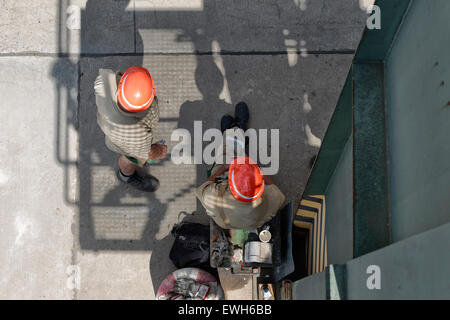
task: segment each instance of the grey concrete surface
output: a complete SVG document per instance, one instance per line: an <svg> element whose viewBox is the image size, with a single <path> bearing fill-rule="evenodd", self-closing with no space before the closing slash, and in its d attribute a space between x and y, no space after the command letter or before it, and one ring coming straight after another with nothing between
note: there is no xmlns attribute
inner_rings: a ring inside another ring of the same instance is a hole
<svg viewBox="0 0 450 320"><path fill-rule="evenodd" d="M58 161L55 140L58 123L58 113L55 107L59 98L56 83L63 83L70 87L76 86L78 75L71 62L66 59L58 59L42 57L30 57L26 59L13 57L1 57L0 62L0 70L8 75L8 79L3 79L0 85L2 125L0 127L0 148L2 156L0 162L0 197L1 201L0 224L0 299L72 299L72 291L67 288L67 268L72 265L74 237L72 228L75 222L75 207L71 206L65 194L65 179L67 167ZM72 140L63 153L71 156L75 155L76 141ZM65 72L53 69L54 64L58 62ZM62 98L68 108L77 106ZM76 92L69 92L69 100L76 97Z"/></svg>
<svg viewBox="0 0 450 320"><path fill-rule="evenodd" d="M365 22L366 17L360 7L364 8L364 1L355 0L337 1L318 0L308 1L279 0L265 1L227 1L215 0L203 2L202 11L195 7L178 10L166 9L163 2L143 0L135 0L136 14L136 24L139 34L137 39L136 46L138 52L192 52L196 50L203 52L211 51L209 44L213 39L220 42L222 50L233 52L285 52L287 47L298 50L307 49L313 51L354 49L359 41L361 32L361 25Z"/></svg>
<svg viewBox="0 0 450 320"><path fill-rule="evenodd" d="M47 0L42 3L30 0L15 1L6 0L0 13L2 31L0 35L0 53L22 53L26 52L102 54L144 52L182 52L211 51L207 41L220 40L223 50L233 52L252 51L261 52L286 51L286 47L296 50L325 51L353 50L360 40L361 28L366 18L364 8L375 0L272 0L268 1L172 0L60 0ZM74 23L80 17L80 23Z"/></svg>
<svg viewBox="0 0 450 320"><path fill-rule="evenodd" d="M58 16L58 0L51 0L43 2L38 2L30 0L21 1L20 4L12 0L2 1L2 10L0 10L0 25L1 29L0 38L0 53L14 53L23 51L46 52L57 52L57 36L59 27Z"/></svg>
<svg viewBox="0 0 450 320"><path fill-rule="evenodd" d="M235 104L243 100L249 104L251 115L250 128L280 128L280 172L273 178L290 201L298 202L309 172L309 159L317 152L344 81L355 48L364 25L365 14L360 7L365 1L336 0L259 2L187 1L67 1L47 1L39 6L32 1L7 1L1 13L0 70L9 77L0 84L1 101L0 110L6 122L1 128L0 192L2 204L0 219L1 277L0 298L125 299L152 299L160 282L174 267L167 256L173 240L169 230L179 219L179 211L198 212L191 219L205 222L205 214L191 191L206 178L205 165L174 165L169 158L154 163L147 170L161 180L161 187L155 194L142 194L120 184L115 177L117 157L104 146L104 138L96 123L93 84L99 68L122 70L131 65L142 65L150 69L155 80L161 109L161 118L155 139L165 138L171 148L170 134L176 128L191 129L193 120L204 120L204 127L218 127L221 115L232 112ZM71 4L80 7L80 30L72 19Z"/></svg>

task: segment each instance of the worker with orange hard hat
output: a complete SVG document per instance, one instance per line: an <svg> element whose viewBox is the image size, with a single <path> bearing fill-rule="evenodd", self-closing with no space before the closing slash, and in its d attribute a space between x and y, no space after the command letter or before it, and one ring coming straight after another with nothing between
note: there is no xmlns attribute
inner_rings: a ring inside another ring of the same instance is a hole
<svg viewBox="0 0 450 320"><path fill-rule="evenodd" d="M204 183L196 189L196 195L205 208L208 215L212 217L217 224L222 228L227 229L243 229L250 230L258 228L275 216L285 201L285 197L278 187L274 184L271 178L263 175L261 169L252 159L247 156L240 156L233 159L230 165L223 165ZM228 179L222 180L217 180L216 178L224 175L228 171Z"/></svg>
<svg viewBox="0 0 450 320"><path fill-rule="evenodd" d="M167 146L161 143L153 143L154 131L159 120L159 112L158 101L155 94L155 87L153 79L149 71L143 67L132 66L123 73L113 71L109 69L101 69L94 85L97 108L97 120L98 124L105 135L105 144L112 151L120 155L118 161L118 179L142 191L153 192L159 187L159 181L154 177L147 174L137 174L136 168L144 166L147 162L162 158L167 154Z"/></svg>

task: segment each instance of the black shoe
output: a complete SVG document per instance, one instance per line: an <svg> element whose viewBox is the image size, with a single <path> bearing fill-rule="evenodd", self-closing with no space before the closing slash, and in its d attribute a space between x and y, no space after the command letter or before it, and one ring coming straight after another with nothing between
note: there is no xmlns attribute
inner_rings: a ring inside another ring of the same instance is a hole
<svg viewBox="0 0 450 320"><path fill-rule="evenodd" d="M136 171L133 175L129 176L128 180L126 182L125 180L121 178L121 174L118 170L117 173L119 180L141 191L148 192L152 192L156 191L159 187L159 180L156 178L152 176L147 174L143 175L139 175Z"/></svg>
<svg viewBox="0 0 450 320"><path fill-rule="evenodd" d="M244 102L239 102L235 107L235 121L237 126L243 130L247 130L247 124L249 120L249 110L247 104Z"/></svg>
<svg viewBox="0 0 450 320"><path fill-rule="evenodd" d="M221 128L222 134L225 130L233 128L235 124L234 118L233 117L229 115L226 115L222 117L221 122Z"/></svg>

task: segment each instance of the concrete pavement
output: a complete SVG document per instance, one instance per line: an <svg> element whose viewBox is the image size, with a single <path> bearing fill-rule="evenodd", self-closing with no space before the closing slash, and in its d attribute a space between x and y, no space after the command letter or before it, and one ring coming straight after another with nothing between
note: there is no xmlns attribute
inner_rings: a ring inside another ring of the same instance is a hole
<svg viewBox="0 0 450 320"><path fill-rule="evenodd" d="M171 149L170 134L176 128L192 128L193 120L203 120L205 127L218 127L221 115L232 112L235 103L244 100L249 104L251 115L250 128L280 128L280 172L273 178L290 201L298 202L309 173L309 159L317 153L367 17L362 8L368 1L352 0L215 1L162 1L50 0L40 4L27 0L19 2L7 1L0 15L0 69L5 76L0 85L2 123L0 127L2 156L0 160L0 262L0 298L61 299L152 299L160 282L174 267L167 256L173 240L170 234L171 227L179 220L179 211L198 212L193 219L206 221L203 211L192 191L207 177L204 165L175 165L167 158L152 165L149 170L161 180L161 188L154 194L142 194L120 184L115 177L116 157L104 145L104 138L96 123L93 84L99 68L124 69L133 64L149 68L155 78L161 113L156 139L165 138Z"/></svg>

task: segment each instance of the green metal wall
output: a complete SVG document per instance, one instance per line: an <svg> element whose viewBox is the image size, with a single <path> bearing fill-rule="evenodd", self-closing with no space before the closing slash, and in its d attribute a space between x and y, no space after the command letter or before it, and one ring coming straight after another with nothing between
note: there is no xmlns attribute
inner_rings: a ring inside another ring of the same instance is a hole
<svg viewBox="0 0 450 320"><path fill-rule="evenodd" d="M376 4L381 7L382 30L366 30L357 52L348 78L327 131L316 163L307 185L305 194L326 194L328 252L328 266L324 272L295 282L293 297L299 299L450 299L450 256L448 252L450 239L450 0L377 0ZM367 282L368 276L367 267L377 265L381 271L381 289L368 289Z"/></svg>
<svg viewBox="0 0 450 320"><path fill-rule="evenodd" d="M353 142L351 136L345 147L342 155L325 193L326 201L326 226L328 261L329 264L342 264L353 258L353 165L352 156Z"/></svg>
<svg viewBox="0 0 450 320"><path fill-rule="evenodd" d="M322 272L295 282L293 288L293 300L320 300L330 299L367 300L439 299L450 299L450 278L447 273L450 268L450 256L448 252L448 243L450 243L450 223L409 238L347 262L342 265L332 265ZM370 266L377 266L379 270L380 287L370 289L367 284L369 278L373 273L368 271Z"/></svg>
<svg viewBox="0 0 450 320"><path fill-rule="evenodd" d="M450 223L440 227L396 243L384 248L350 261L346 265L346 299L450 299L450 279L448 272L450 265L450 256L448 252L448 245L450 241ZM367 268L372 265L380 267L380 289L374 289L370 290L367 286L367 279L371 276L367 272ZM320 288L326 285L318 284Z"/></svg>
<svg viewBox="0 0 450 320"><path fill-rule="evenodd" d="M394 242L433 228L450 221L450 40L450 0L416 0L413 1L385 65L389 164L390 178L391 220L392 241Z"/></svg>

